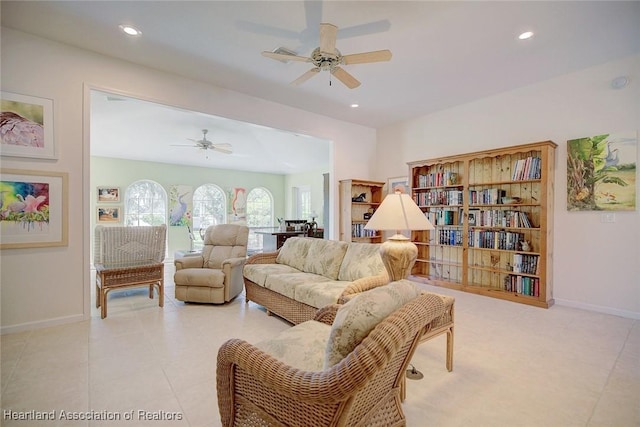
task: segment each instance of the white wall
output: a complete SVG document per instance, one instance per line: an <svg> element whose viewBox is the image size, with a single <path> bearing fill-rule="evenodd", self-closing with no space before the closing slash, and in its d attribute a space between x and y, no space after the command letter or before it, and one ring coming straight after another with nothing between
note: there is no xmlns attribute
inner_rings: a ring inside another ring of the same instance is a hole
<svg viewBox="0 0 640 427"><path fill-rule="evenodd" d="M616 223L601 223L601 214L596 212L568 212L566 200L566 140L619 131L640 131L640 54L620 60L442 111L378 130L377 180L407 174L409 161L551 139L559 145L556 152L554 236L554 294L556 303L590 309L640 319L640 216L638 212L616 212ZM621 75L630 76L631 84L623 90L614 90L609 87L610 80ZM636 203L640 203L640 188L636 188Z"/></svg>
<svg viewBox="0 0 640 427"><path fill-rule="evenodd" d="M71 47L2 27L1 32L1 90L54 99L54 134L59 157L57 161L40 161L29 159L2 158L3 168L33 169L69 172L69 243L67 247L40 249L20 249L2 250L0 279L1 295L0 323L2 332L11 332L88 318L90 314L89 243L91 189L89 182L89 88L99 89L183 108L312 135L332 141L333 168L331 186L333 204L332 217L337 218L337 184L340 179L355 178L371 179L375 163L376 133L374 129L351 124L245 95ZM337 239L337 227L331 234Z"/></svg>

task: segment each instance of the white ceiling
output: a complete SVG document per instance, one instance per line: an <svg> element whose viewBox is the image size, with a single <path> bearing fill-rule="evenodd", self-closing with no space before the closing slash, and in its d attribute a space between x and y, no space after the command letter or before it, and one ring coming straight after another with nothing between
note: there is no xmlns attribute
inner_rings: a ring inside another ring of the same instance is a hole
<svg viewBox="0 0 640 427"><path fill-rule="evenodd" d="M515 1L511 2L463 1L136 1L3 1L1 5L2 25L255 96L343 120L375 128L426 114L640 52L640 1ZM337 46L343 55L389 48L394 54L390 62L350 65L344 67L363 84L352 91L335 79L329 86L329 73L323 72L297 88L288 84L310 68L309 64L298 62L285 63L262 57L260 51L285 47L307 57L318 44L318 25L323 21L339 26ZM223 126L217 136L211 124L191 118L193 126L171 129L171 143L149 132L138 132L137 141L150 140L157 147L179 142L185 138L199 139L200 128L210 128L212 140L234 143L239 155L254 152L240 145L242 131ZM133 24L144 32L139 38L126 38L117 28L122 23ZM519 41L516 36L527 29L536 32L531 40ZM256 128L248 127L250 138L259 139ZM353 102L361 105L356 109L349 108ZM297 135L293 143L299 143L303 138Z"/></svg>

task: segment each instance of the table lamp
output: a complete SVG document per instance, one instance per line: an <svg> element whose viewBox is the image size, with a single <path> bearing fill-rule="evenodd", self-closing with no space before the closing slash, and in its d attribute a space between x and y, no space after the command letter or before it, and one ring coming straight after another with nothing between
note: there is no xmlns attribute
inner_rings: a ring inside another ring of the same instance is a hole
<svg viewBox="0 0 640 427"><path fill-rule="evenodd" d="M383 263L392 281L406 279L409 275L417 257L418 251L417 246L407 237L401 234L401 230L430 230L435 228L410 196L398 189L392 194L387 195L366 225L364 229L375 230L395 230L396 234L380 245L380 252Z"/></svg>

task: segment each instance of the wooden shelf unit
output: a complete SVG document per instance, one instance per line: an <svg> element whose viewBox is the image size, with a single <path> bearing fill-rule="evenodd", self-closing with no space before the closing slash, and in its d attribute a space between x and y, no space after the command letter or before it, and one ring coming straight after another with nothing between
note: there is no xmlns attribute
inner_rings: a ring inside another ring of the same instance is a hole
<svg viewBox="0 0 640 427"><path fill-rule="evenodd" d="M555 155L556 144L551 141L540 142L419 161L408 162L412 197L435 226L435 230L412 232L412 241L418 246L418 258L412 271L413 276L430 284L546 308L553 304L552 270L553 226L553 202ZM513 204L502 203L502 197L518 198Z"/></svg>
<svg viewBox="0 0 640 427"><path fill-rule="evenodd" d="M341 241L375 243L381 243L382 239L382 232L374 230L363 230L369 219L365 219L365 214L376 210L384 198L383 190L384 182L372 181L353 179L339 181L340 222L339 231L339 238ZM364 193L364 202L352 202L352 198Z"/></svg>

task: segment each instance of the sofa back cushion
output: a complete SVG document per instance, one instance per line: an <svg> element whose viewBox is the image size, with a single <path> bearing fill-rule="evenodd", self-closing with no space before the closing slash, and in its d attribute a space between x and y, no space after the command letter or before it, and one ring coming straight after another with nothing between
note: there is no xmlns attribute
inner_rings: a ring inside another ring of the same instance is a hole
<svg viewBox="0 0 640 427"><path fill-rule="evenodd" d="M339 271L343 261L349 243L342 241L329 240L310 238L312 241L308 254L306 258L303 271L310 273L318 274L333 280L337 280Z"/></svg>
<svg viewBox="0 0 640 427"><path fill-rule="evenodd" d="M352 281L366 277L380 274L384 272L385 268L380 255L380 244L362 243L350 243L346 251L338 276L338 280L345 281Z"/></svg>
<svg viewBox="0 0 640 427"><path fill-rule="evenodd" d="M309 248L313 240L317 240L317 239L298 237L290 237L285 241L283 245L279 250L276 259L276 263L280 264L284 264L304 272L304 265L308 256Z"/></svg>
<svg viewBox="0 0 640 427"><path fill-rule="evenodd" d="M232 258L245 257L247 252L248 235L249 231L247 226L231 224L222 224L208 227L205 234L203 251L204 267L214 269L222 269L222 261Z"/></svg>
<svg viewBox="0 0 640 427"><path fill-rule="evenodd" d="M332 326L325 353L325 364L323 368L327 369L338 363L356 348L359 343L374 329L377 324L408 302L420 295L420 290L415 284L407 280L401 280L361 293L339 308Z"/></svg>

